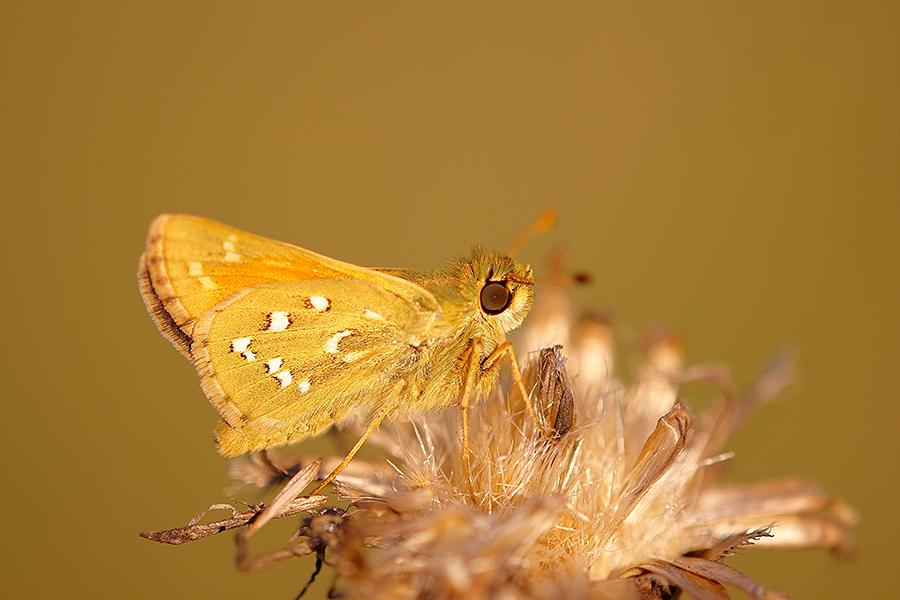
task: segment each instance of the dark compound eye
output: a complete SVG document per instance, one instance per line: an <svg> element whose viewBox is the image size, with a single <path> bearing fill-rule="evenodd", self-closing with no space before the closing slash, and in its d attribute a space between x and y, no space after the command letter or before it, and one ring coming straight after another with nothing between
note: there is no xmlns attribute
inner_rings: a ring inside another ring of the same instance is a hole
<svg viewBox="0 0 900 600"><path fill-rule="evenodd" d="M480 299L482 308L487 314L494 315L500 314L508 308L511 300L511 295L507 287L505 281L488 281L481 290Z"/></svg>

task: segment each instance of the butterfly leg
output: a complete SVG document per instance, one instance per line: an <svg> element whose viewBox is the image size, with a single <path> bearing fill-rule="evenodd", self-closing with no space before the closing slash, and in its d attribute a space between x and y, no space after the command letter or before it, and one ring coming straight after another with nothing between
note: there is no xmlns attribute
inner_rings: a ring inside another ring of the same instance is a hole
<svg viewBox="0 0 900 600"><path fill-rule="evenodd" d="M467 484L470 492L474 491L471 469L469 446L469 424L468 411L476 376L479 372L489 370L507 355L510 361L514 380L519 388L530 416L543 436L549 439L553 439L553 432L547 430L539 420L530 400L530 396L525 387L520 368L511 342L507 341L502 344L483 360L479 362L483 347L483 342L481 338L476 338L471 341L465 381L460 403L463 422L462 426L463 463Z"/></svg>
<svg viewBox="0 0 900 600"><path fill-rule="evenodd" d="M506 356L510 362L514 381L523 397L526 407L531 418L539 430L546 438L550 439L554 438L553 432L547 430L539 420L530 398L530 395L526 389L517 358L511 342L506 341L491 353L482 363L482 369L486 371Z"/></svg>
<svg viewBox="0 0 900 600"><path fill-rule="evenodd" d="M366 430L353 448L349 452L342 461L309 495L317 494L343 470L362 446L373 431L379 426L382 421L395 407L395 401L389 400L382 408L375 418L370 422Z"/></svg>
<svg viewBox="0 0 900 600"><path fill-rule="evenodd" d="M268 453L264 448L256 453L260 462L267 469L274 475L280 477L284 477L290 475L287 471L273 463Z"/></svg>
<svg viewBox="0 0 900 600"><path fill-rule="evenodd" d="M462 450L464 471L468 488L470 493L474 493L474 488L472 479L469 446L469 422L468 411L476 374L479 372L479 360L483 346L482 338L474 338L471 343L464 386L460 402L460 406L462 410Z"/></svg>

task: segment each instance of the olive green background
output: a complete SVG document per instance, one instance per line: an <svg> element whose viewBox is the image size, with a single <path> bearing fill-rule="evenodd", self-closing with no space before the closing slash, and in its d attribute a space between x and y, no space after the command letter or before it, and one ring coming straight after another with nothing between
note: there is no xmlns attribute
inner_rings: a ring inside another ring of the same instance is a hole
<svg viewBox="0 0 900 600"><path fill-rule="evenodd" d="M189 364L158 334L139 298L135 274L148 223L160 211L193 212L362 265L431 268L479 243L503 250L542 209L558 207L560 224L518 254L541 271L550 248L567 246L573 268L592 271L593 285L575 292L581 304L613 310L624 327L667 322L684 333L690 363L725 360L743 385L784 340L801 346L804 379L791 396L765 408L734 441L736 481L800 473L845 499L861 512L856 560L841 564L822 552L748 551L730 562L761 583L787 589L794 598L849 598L893 592L897 540L900 218L900 3L781 2L606 3L383 3L378 7L344 3L89 3L5 2L2 6L2 293L3 465L2 587L26 598L291 598L306 582L313 560L298 561L247 577L234 571L230 535L173 548L138 539L139 530L180 525L223 496L225 462L213 449L214 415ZM253 546L258 550L280 543L285 529Z"/></svg>

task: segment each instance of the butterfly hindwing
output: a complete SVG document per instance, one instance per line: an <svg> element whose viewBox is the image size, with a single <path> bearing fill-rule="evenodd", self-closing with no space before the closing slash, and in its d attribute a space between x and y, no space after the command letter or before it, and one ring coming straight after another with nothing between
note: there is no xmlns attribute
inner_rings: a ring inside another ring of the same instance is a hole
<svg viewBox="0 0 900 600"><path fill-rule="evenodd" d="M262 284L237 292L202 313L195 326L191 355L202 378L204 390L233 432L219 427L220 450L227 454L236 454L274 443L284 443L313 435L357 408L370 411L375 400L384 401L398 381L413 371L435 314L422 311L376 283L360 279L312 279L301 281Z"/></svg>

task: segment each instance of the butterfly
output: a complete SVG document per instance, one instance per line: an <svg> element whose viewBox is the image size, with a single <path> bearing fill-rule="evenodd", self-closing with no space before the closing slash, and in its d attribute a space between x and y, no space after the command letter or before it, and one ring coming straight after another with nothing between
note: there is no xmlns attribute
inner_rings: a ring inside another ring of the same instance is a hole
<svg viewBox="0 0 900 600"><path fill-rule="evenodd" d="M476 247L467 258L453 260L441 269L422 271L354 266L290 244L248 233L206 218L179 214L162 214L151 223L138 274L141 296L160 331L192 362L201 379L201 387L222 418L215 431L220 454L230 456L277 447L318 435L333 425L358 417L368 421L367 431L336 470L316 490L321 489L342 469L382 420L458 404L463 407L463 444L468 471L468 406L472 397L486 394L495 385L503 358L507 356L523 397L527 398L515 353L504 335L522 324L535 298L533 270L507 255ZM534 409L526 403L537 424Z"/></svg>

